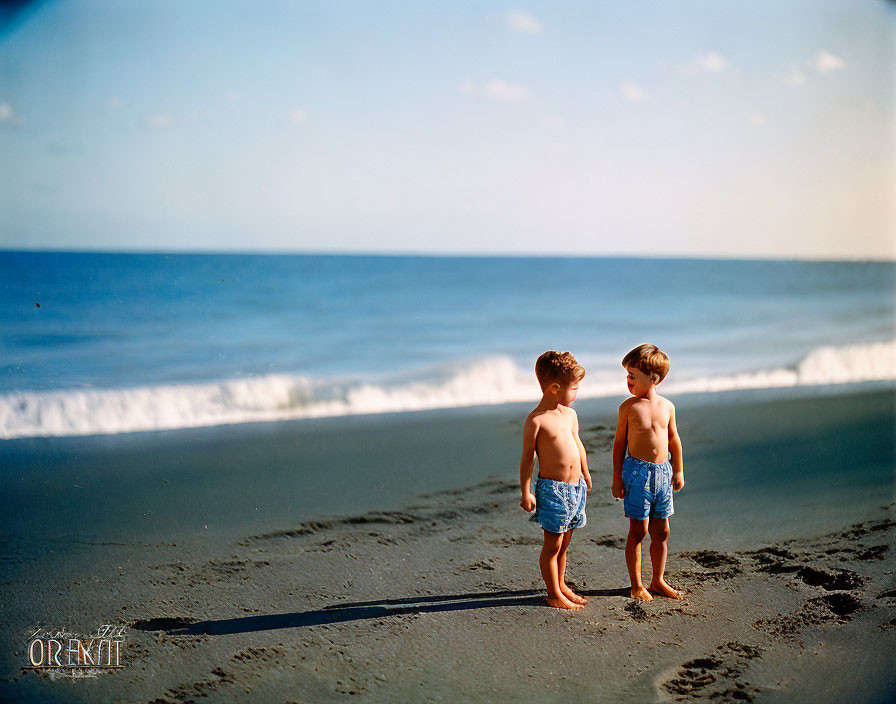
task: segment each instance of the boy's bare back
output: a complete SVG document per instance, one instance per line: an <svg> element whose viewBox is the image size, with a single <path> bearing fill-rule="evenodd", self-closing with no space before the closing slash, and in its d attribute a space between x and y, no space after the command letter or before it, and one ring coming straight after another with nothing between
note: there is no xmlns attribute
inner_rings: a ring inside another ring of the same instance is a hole
<svg viewBox="0 0 896 704"><path fill-rule="evenodd" d="M674 405L667 399L657 395L653 398L645 398L633 397L625 400L620 408L620 415L625 417L625 422L628 452L632 457L650 462L661 464L669 459L669 445L670 425L674 426Z"/></svg>
<svg viewBox="0 0 896 704"><path fill-rule="evenodd" d="M541 404L527 416L524 428L524 437L534 438L534 447L539 463L539 477L576 484L582 476L581 459L578 437L578 421L576 413L572 408L561 406L551 410L542 408Z"/></svg>

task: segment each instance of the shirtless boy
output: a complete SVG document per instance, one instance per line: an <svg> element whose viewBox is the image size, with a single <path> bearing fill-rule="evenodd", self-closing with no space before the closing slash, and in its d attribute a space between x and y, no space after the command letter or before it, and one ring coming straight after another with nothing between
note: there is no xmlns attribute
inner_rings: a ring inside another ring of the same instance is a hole
<svg viewBox="0 0 896 704"><path fill-rule="evenodd" d="M624 498L625 514L630 520L625 556L631 583L631 598L650 601L654 595L677 599L683 597L664 581L664 572L670 532L668 519L673 513L672 492L684 487L682 448L676 426L675 409L671 402L657 393L656 388L669 371L669 358L654 345L644 344L630 351L622 360L622 366L626 369L628 390L633 395L620 406L613 450L613 497ZM653 571L650 584L646 589L641 579L641 543L648 532L651 538L650 554Z"/></svg>
<svg viewBox="0 0 896 704"><path fill-rule="evenodd" d="M555 608L582 609L587 600L573 591L565 582L566 554L574 529L586 525L585 498L593 486L587 465L586 452L580 439L577 415L571 407L585 373L584 369L569 352L548 351L541 355L536 362L535 372L543 393L540 403L527 417L524 426L523 450L520 465L520 477L522 494L521 507L527 511L536 510L535 517L544 529L544 543L539 560L541 572L548 591L547 603ZM536 455L538 459L539 470L534 495L530 489Z"/></svg>

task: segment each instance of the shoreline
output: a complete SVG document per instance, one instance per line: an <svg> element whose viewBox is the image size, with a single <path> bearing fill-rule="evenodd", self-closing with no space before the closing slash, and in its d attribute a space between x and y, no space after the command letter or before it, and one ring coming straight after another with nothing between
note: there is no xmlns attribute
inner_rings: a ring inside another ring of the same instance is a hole
<svg viewBox="0 0 896 704"><path fill-rule="evenodd" d="M275 434L278 430L299 432L325 430L335 426L352 430L369 426L385 426L405 418L437 422L443 418L482 417L498 415L525 416L538 399L428 408L410 410L373 412L341 415L243 421L175 428L137 430L124 432L68 435L36 435L0 439L0 448L45 442L73 443L76 448L81 443L96 443L109 444L133 440L138 443L144 438L178 442L213 440L216 434L228 435L237 434L252 439L255 429L262 434ZM704 408L718 405L825 398L848 397L869 393L891 393L896 399L896 380L884 380L728 389L720 391L692 391L666 395L682 408ZM630 394L621 393L607 396L580 396L573 405L578 413L597 414L615 413L618 406Z"/></svg>
<svg viewBox="0 0 896 704"><path fill-rule="evenodd" d="M354 391L372 394L380 400L358 405L349 398L314 397L313 386L321 384L299 376L284 374L186 384L97 389L18 390L0 394L0 442L45 439L123 437L148 434L211 431L287 423L342 422L351 418L389 419L397 416L433 413L473 413L538 403L532 382L520 369L508 370L509 358L484 358L474 371L492 377L491 383L516 386L512 391L503 390L504 400L497 401L488 394L463 398L454 397L451 387L464 379L457 377L439 382L414 381L405 389L374 381L369 389L358 379ZM798 398L819 395L841 395L896 386L896 372L880 364L873 372L865 368L872 357L887 358L896 354L896 340L814 349L797 365L679 381L669 380L663 391L671 397L700 405L732 402L731 398ZM577 400L578 406L622 401L627 395L620 393L618 380L608 381L605 374ZM847 364L860 367L847 374L851 379L819 377L818 366ZM220 399L247 394L262 406L250 412ZM822 359L831 355L855 356L858 349L867 359ZM167 416L172 408L179 408L179 421ZM308 396L303 403L292 405L295 395ZM127 408L139 409L137 413L122 415ZM79 420L70 417L74 409Z"/></svg>
<svg viewBox="0 0 896 704"><path fill-rule="evenodd" d="M358 419L350 423L279 424L232 433L151 434L125 442L56 439L13 450L2 443L4 489L19 514L4 518L0 695L15 699L88 702L277 701L517 701L521 693L549 700L684 701L739 698L745 701L879 701L896 688L896 669L888 656L896 642L894 455L893 393L890 388L797 398L766 395L701 405L677 398L688 485L675 499L667 578L686 593L686 602L629 600L623 550L627 524L610 492L609 459L616 399L576 402L595 486L588 503L588 526L575 533L569 555L569 578L591 601L583 611L568 614L546 606L537 563L541 532L518 507L518 436L526 405ZM127 627L124 668L83 682L24 671L27 630L36 626L92 633L101 622ZM156 511L161 533L146 531L153 517L127 516L140 507ZM227 524L208 535L198 522L217 516ZM91 500L71 488L73 473ZM65 527L84 511L93 519ZM255 502L272 515L257 519ZM22 501L44 496L41 507Z"/></svg>

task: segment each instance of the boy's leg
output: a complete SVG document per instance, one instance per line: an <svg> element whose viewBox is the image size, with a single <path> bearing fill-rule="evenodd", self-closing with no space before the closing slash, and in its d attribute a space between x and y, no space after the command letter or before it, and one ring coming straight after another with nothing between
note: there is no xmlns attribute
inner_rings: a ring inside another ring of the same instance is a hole
<svg viewBox="0 0 896 704"><path fill-rule="evenodd" d="M648 601L652 600L651 595L644 586L641 579L641 543L646 535L648 527L647 519L641 520L630 517L630 528L625 549L625 556L631 584L631 598Z"/></svg>
<svg viewBox="0 0 896 704"><path fill-rule="evenodd" d="M559 586L561 592L571 601L582 605L587 604L587 599L576 593L566 584L565 580L566 558L567 550L571 540L573 530L568 530L563 536L560 552L558 556L558 564Z"/></svg>
<svg viewBox="0 0 896 704"><path fill-rule="evenodd" d="M581 604L574 603L564 595L560 587L559 557L564 540L564 534L559 534L544 530L544 543L539 562L542 575L548 591L547 603L551 606L569 609L578 609L583 608Z"/></svg>
<svg viewBox="0 0 896 704"><path fill-rule="evenodd" d="M648 589L652 593L669 598L682 599L681 595L666 583L664 579L664 572L668 549L668 542L670 531L668 518L661 519L650 517L648 530L651 538L650 553L653 571L651 581Z"/></svg>

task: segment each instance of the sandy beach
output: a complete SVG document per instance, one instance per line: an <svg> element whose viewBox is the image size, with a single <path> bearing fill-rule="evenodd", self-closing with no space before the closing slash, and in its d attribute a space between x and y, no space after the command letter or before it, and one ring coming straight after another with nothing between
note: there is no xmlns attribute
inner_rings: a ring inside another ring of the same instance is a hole
<svg viewBox="0 0 896 704"><path fill-rule="evenodd" d="M584 610L571 613L546 607L537 563L542 531L518 508L518 436L525 406L516 405L440 412L144 434L120 438L35 439L3 442L3 555L0 697L5 701L139 702L520 701L623 701L887 702L896 697L896 612L893 389L877 387L842 391L736 393L677 399L688 486L675 499L667 577L687 598L640 603L629 600L622 548L628 523L610 493L610 447L616 414L613 399L576 403L595 485L588 504L588 525L574 534L567 577L590 601ZM37 628L92 634L102 623L126 627L120 668L83 678L59 677L26 669L28 636Z"/></svg>

